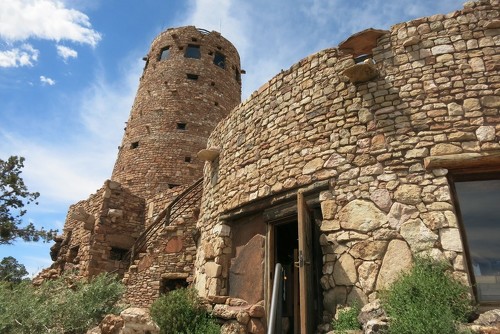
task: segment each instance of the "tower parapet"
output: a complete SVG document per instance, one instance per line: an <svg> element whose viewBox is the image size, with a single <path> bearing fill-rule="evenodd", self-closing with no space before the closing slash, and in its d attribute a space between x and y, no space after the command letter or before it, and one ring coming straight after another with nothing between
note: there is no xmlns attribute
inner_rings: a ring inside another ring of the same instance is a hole
<svg viewBox="0 0 500 334"><path fill-rule="evenodd" d="M209 135L217 123L229 113L241 100L240 58L236 48L217 32L198 29L192 26L169 29L159 35L153 42L150 50L144 59L146 62L137 93L126 127L112 175L112 180L120 183L137 195L146 198L170 188L191 183L202 176L203 162L196 157L196 153L205 147Z"/></svg>

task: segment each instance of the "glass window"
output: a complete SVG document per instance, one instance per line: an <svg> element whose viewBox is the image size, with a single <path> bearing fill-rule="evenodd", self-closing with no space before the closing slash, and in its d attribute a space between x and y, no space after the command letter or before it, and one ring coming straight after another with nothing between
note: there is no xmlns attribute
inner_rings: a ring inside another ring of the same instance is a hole
<svg viewBox="0 0 500 334"><path fill-rule="evenodd" d="M477 296L479 302L500 302L500 184L500 180L497 176L495 179L484 179L462 180L455 182L455 186L461 214L463 226L465 232L468 245L471 276L474 275L476 284Z"/></svg>
<svg viewBox="0 0 500 334"><path fill-rule="evenodd" d="M216 52L214 58L214 64L224 69L226 65L225 63L226 61L226 56L219 52Z"/></svg>
<svg viewBox="0 0 500 334"><path fill-rule="evenodd" d="M185 57L187 58L191 58L200 59L201 57L201 55L200 46L198 45L189 44L186 49L185 53Z"/></svg>
<svg viewBox="0 0 500 334"><path fill-rule="evenodd" d="M164 60L168 58L169 56L170 48L168 47L166 47L162 49L160 55L159 60Z"/></svg>

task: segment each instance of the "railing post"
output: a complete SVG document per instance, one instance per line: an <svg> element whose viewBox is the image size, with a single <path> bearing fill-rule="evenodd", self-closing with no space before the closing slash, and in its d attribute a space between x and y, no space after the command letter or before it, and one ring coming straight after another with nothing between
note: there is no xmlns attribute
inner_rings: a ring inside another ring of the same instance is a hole
<svg viewBox="0 0 500 334"><path fill-rule="evenodd" d="M280 263L276 263L272 294L267 334L277 334L282 333L282 314L283 292L283 277L284 273L282 265Z"/></svg>

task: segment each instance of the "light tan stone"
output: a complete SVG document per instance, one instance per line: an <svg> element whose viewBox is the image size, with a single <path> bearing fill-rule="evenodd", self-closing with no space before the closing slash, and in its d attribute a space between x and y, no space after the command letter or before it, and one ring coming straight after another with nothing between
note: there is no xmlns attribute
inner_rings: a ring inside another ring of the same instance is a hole
<svg viewBox="0 0 500 334"><path fill-rule="evenodd" d="M380 227L388 221L386 215L371 202L360 200L354 200L346 205L339 213L338 218L343 229L365 232L371 231Z"/></svg>
<svg viewBox="0 0 500 334"><path fill-rule="evenodd" d="M418 185L412 184L401 184L396 190L394 194L394 198L395 200L404 204L413 205L417 204L422 201L421 196L421 189Z"/></svg>
<svg viewBox="0 0 500 334"><path fill-rule="evenodd" d="M462 252L463 248L460 233L458 229L459 228L444 228L439 231L441 244L444 250L449 250L458 252Z"/></svg>
<svg viewBox="0 0 500 334"><path fill-rule="evenodd" d="M353 246L349 252L355 259L370 260L381 259L386 249L387 245L387 241L375 240L363 240L365 241L358 242Z"/></svg>
<svg viewBox="0 0 500 334"><path fill-rule="evenodd" d="M389 243L387 251L385 255L377 278L376 289L379 290L385 289L399 277L401 273L408 271L412 267L413 260L411 252L406 242L399 240L394 240Z"/></svg>
<svg viewBox="0 0 500 334"><path fill-rule="evenodd" d="M427 250L433 247L439 235L437 235L424 225L421 219L411 219L401 225L400 233L410 246L410 247L414 253L422 251Z"/></svg>
<svg viewBox="0 0 500 334"><path fill-rule="evenodd" d="M354 285L357 281L357 273L353 257L348 254L343 254L337 261L334 266L333 273L333 278L336 285Z"/></svg>

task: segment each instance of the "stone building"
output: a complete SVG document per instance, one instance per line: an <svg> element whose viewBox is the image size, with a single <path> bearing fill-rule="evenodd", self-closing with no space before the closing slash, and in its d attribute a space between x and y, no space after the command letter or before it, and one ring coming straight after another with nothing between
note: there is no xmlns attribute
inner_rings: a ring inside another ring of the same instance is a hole
<svg viewBox="0 0 500 334"><path fill-rule="evenodd" d="M54 249L55 270L78 266L83 276L118 269L130 289L127 296L130 303L147 307L160 293L190 282L213 306L214 314L225 321L225 332L260 333L266 328L276 264L280 263L287 278L283 318L291 332L326 332L337 305L376 300L380 291L411 266L415 255L427 255L451 263L454 275L471 287L472 298L484 308L500 305L500 261L498 207L500 196L500 4L498 0L467 2L462 9L446 15L436 15L394 25L389 31L369 29L351 36L337 47L315 53L275 76L239 106L239 78L241 71L236 50L217 33L202 33L191 27L168 30L154 40L112 177L98 193L70 208L64 236ZM175 127L183 123L200 131L183 139L184 130ZM200 59L186 59L192 45L200 45ZM126 261L110 260L122 251ZM199 107L204 108L200 115L190 115ZM215 61L223 54L224 66ZM213 118L208 123L200 116Z"/></svg>

